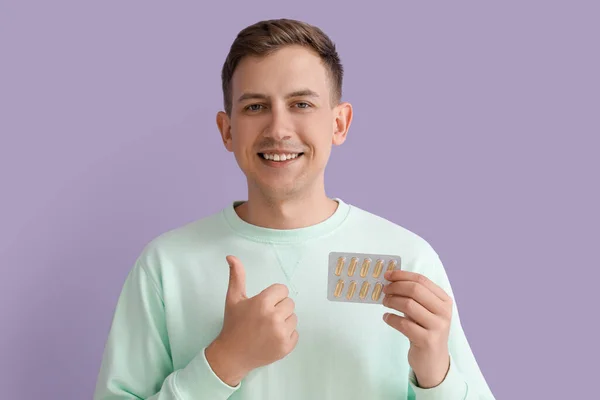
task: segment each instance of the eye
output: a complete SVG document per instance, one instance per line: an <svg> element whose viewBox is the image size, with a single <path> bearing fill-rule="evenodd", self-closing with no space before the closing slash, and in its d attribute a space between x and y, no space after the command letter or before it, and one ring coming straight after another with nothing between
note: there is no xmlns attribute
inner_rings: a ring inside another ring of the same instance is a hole
<svg viewBox="0 0 600 400"><path fill-rule="evenodd" d="M309 108L312 106L308 103L304 102L303 102L296 103L296 107L297 105L298 107L304 109Z"/></svg>
<svg viewBox="0 0 600 400"><path fill-rule="evenodd" d="M252 104L246 107L245 106L245 110L252 111L259 111L261 106L263 105L257 104Z"/></svg>

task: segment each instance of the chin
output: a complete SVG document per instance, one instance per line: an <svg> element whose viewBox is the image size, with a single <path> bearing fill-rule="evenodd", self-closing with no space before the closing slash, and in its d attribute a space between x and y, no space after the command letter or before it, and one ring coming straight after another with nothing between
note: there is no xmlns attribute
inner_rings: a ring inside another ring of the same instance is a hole
<svg viewBox="0 0 600 400"><path fill-rule="evenodd" d="M267 197L272 198L283 199L288 198L297 194L301 192L301 187L296 181L288 182L261 182L256 184L262 194Z"/></svg>

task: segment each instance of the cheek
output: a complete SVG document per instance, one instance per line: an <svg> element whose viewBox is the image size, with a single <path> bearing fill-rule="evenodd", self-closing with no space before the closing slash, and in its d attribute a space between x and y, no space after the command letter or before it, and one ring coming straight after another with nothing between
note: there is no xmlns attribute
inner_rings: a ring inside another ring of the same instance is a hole
<svg viewBox="0 0 600 400"><path fill-rule="evenodd" d="M251 151L253 147L253 136L254 129L250 124L246 124L242 123L238 123L234 126L232 126L232 144L233 150L237 155L241 155Z"/></svg>
<svg viewBox="0 0 600 400"><path fill-rule="evenodd" d="M315 139L318 143L319 151L322 153L328 153L332 145L334 134L334 127L333 127L330 119L324 119L319 125L315 132L319 132Z"/></svg>
<svg viewBox="0 0 600 400"><path fill-rule="evenodd" d="M331 145L333 137L334 125L330 115L325 114L308 120L302 121L302 125L298 126L299 132L307 132L308 134L307 140L316 147L318 151L322 151L322 147L325 146Z"/></svg>

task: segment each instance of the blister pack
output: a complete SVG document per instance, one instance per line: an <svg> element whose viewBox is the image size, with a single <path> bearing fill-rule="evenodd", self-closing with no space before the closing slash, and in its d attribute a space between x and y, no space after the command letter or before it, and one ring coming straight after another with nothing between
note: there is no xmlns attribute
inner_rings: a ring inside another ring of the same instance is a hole
<svg viewBox="0 0 600 400"><path fill-rule="evenodd" d="M328 287L327 297L329 301L381 304L384 297L382 292L383 286L390 282L384 278L384 272L401 268L401 260L399 256L381 254L342 252L330 252L328 263Z"/></svg>

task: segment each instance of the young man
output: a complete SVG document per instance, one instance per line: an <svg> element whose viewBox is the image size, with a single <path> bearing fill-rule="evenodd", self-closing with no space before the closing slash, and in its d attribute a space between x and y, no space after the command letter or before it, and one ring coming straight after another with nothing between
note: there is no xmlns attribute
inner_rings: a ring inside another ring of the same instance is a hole
<svg viewBox="0 0 600 400"><path fill-rule="evenodd" d="M352 120L352 105L341 101L342 69L334 44L320 29L292 19L258 22L239 33L223 66L222 79L225 111L217 114L217 123L225 147L234 157L247 178L249 199L232 203L219 212L161 235L146 246L126 280L116 309L97 383L95 399L216 400L233 399L380 399L493 400L492 396L463 332L448 278L438 255L423 238L389 221L325 194L324 172L332 146L343 144ZM330 251L396 255L402 258L400 268L387 276L383 304L329 301L327 292Z"/></svg>

